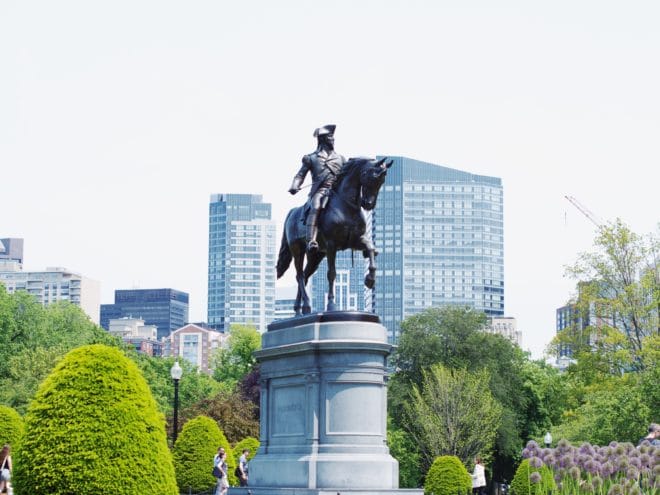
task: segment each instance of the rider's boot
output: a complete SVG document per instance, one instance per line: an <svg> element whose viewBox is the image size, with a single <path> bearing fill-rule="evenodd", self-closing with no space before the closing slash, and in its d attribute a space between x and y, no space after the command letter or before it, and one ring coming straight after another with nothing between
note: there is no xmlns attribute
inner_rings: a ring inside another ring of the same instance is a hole
<svg viewBox="0 0 660 495"><path fill-rule="evenodd" d="M318 231L317 222L318 210L311 210L307 222L307 236L308 240L307 251L311 253L318 251L319 247L318 245L317 238Z"/></svg>

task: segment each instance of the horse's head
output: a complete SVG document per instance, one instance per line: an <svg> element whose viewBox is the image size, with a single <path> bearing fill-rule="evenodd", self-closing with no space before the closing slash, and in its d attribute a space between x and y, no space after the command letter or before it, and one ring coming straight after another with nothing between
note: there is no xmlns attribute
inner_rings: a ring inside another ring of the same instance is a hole
<svg viewBox="0 0 660 495"><path fill-rule="evenodd" d="M361 194L361 207L367 210L372 210L376 207L376 202L379 191L385 180L387 174L387 170L392 166L393 161L387 161L387 157L379 160L366 159L360 174Z"/></svg>

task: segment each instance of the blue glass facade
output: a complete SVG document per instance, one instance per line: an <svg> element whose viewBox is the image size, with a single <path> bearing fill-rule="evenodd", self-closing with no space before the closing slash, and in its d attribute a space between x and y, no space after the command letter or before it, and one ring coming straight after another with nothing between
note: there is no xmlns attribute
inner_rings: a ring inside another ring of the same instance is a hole
<svg viewBox="0 0 660 495"><path fill-rule="evenodd" d="M365 292L365 306L374 310L388 330L390 341L395 342L398 338L400 321L431 306L454 305L469 306L493 316L504 316L503 209L503 187L499 178L478 175L403 157L389 157L394 161L378 199L370 224L375 245L380 253L377 259L378 269L375 290Z"/></svg>
<svg viewBox="0 0 660 495"><path fill-rule="evenodd" d="M371 311L365 305L366 291L372 292L364 286L364 278L366 274L368 264L360 252L351 253L347 250L337 253L336 261L335 302L338 310ZM312 311L326 311L328 283L327 278L327 262L324 258L309 284L308 291L310 291Z"/></svg>
<svg viewBox="0 0 660 495"><path fill-rule="evenodd" d="M219 330L228 330L231 323L250 324L254 325L261 331L265 331L267 324L273 320L275 301L276 226L271 219L271 204L262 202L262 196L246 194L213 194L211 198L209 209L208 305L208 324L213 328Z"/></svg>
<svg viewBox="0 0 660 495"><path fill-rule="evenodd" d="M167 336L173 331L185 325L188 321L189 309L189 297L188 293L168 288L159 289L145 289L115 290L115 304L102 304L100 311L100 325L107 330L109 326L109 320L125 317L131 317L143 319L146 325L155 325L157 329L157 338L160 339Z"/></svg>

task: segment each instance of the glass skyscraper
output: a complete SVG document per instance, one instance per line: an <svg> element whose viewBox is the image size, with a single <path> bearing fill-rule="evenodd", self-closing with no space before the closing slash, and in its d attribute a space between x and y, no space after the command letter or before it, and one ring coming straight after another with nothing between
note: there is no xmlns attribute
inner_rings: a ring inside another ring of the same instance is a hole
<svg viewBox="0 0 660 495"><path fill-rule="evenodd" d="M168 288L161 288L157 289L141 289L115 290L115 304L102 304L100 312L100 326L109 331L109 320L129 317L142 319L146 325L153 325L157 327L157 339L169 336L171 332L183 326L188 322L189 312L189 297L188 293Z"/></svg>
<svg viewBox="0 0 660 495"><path fill-rule="evenodd" d="M388 157L394 160L378 198L377 206L370 217L372 234L376 247L380 253L377 259L378 270L375 290L365 292L365 307L376 312L387 329L390 341L397 341L401 321L408 316L418 313L431 306L462 305L484 311L489 316L504 316L503 207L503 190L500 178L483 176L402 157Z"/></svg>
<svg viewBox="0 0 660 495"><path fill-rule="evenodd" d="M261 332L265 332L268 324L273 321L275 306L275 267L277 250L275 222L271 220L271 204L263 202L261 195L238 194L215 194L211 196L209 212L208 304L208 325L215 329L225 331L232 323L253 325Z"/></svg>

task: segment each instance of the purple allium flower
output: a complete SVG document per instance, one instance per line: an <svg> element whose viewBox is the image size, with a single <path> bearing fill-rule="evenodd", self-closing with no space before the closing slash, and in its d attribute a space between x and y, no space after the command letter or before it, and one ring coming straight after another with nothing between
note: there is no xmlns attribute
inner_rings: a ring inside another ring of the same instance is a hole
<svg viewBox="0 0 660 495"><path fill-rule="evenodd" d="M651 458L650 457L648 454L644 453L645 454L641 454L640 459L642 466L646 467L650 467Z"/></svg>
<svg viewBox="0 0 660 495"><path fill-rule="evenodd" d="M637 457L631 457L633 458L629 458L630 465L638 469L642 467L641 459Z"/></svg>
<svg viewBox="0 0 660 495"><path fill-rule="evenodd" d="M594 476L591 481L592 485L595 489L599 489L603 484L603 480L602 478L598 476Z"/></svg>
<svg viewBox="0 0 660 495"><path fill-rule="evenodd" d="M580 478L581 472L579 467L575 466L574 466L569 469L569 475L575 480L581 479Z"/></svg>
<svg viewBox="0 0 660 495"><path fill-rule="evenodd" d="M606 478L610 476L614 473L614 468L613 464L609 461L608 461L601 465L601 476L605 478Z"/></svg>
<svg viewBox="0 0 660 495"><path fill-rule="evenodd" d="M628 492L628 495L643 495L639 486L634 486L630 488Z"/></svg>
<svg viewBox="0 0 660 495"><path fill-rule="evenodd" d="M528 448L527 447L523 449L522 453L522 457L523 459L527 459L533 456L533 452Z"/></svg>
<svg viewBox="0 0 660 495"><path fill-rule="evenodd" d="M562 477L562 475L558 472L557 471L554 475L554 479L556 483L559 483L561 481Z"/></svg>
<svg viewBox="0 0 660 495"><path fill-rule="evenodd" d="M639 472L636 468L631 466L626 471L626 475L627 479L632 480L638 480L639 478Z"/></svg>
<svg viewBox="0 0 660 495"><path fill-rule="evenodd" d="M568 469L574 466L575 462L574 464L573 458L567 455L563 456L560 460L560 466L564 468Z"/></svg>
<svg viewBox="0 0 660 495"><path fill-rule="evenodd" d="M609 447L614 448L616 448L618 446L618 442L614 441L613 441L609 443Z"/></svg>
<svg viewBox="0 0 660 495"><path fill-rule="evenodd" d="M620 471L621 470L625 470L630 465L630 461L628 457L622 456L617 461L617 465Z"/></svg>
<svg viewBox="0 0 660 495"><path fill-rule="evenodd" d="M626 450L624 445L620 444L614 449L614 452L618 455L622 455L626 453Z"/></svg>
<svg viewBox="0 0 660 495"><path fill-rule="evenodd" d="M526 444L526 448L532 449L533 448L535 449L539 447L538 443L536 441L532 440L531 440Z"/></svg>
<svg viewBox="0 0 660 495"><path fill-rule="evenodd" d="M607 493L607 495L623 495L623 488L621 485L617 484L613 484L610 488Z"/></svg>
<svg viewBox="0 0 660 495"><path fill-rule="evenodd" d="M652 473L654 477L660 477L660 464L655 464L652 469Z"/></svg>
<svg viewBox="0 0 660 495"><path fill-rule="evenodd" d="M637 449L632 449L628 454L628 456L632 458L636 458L641 456L641 452Z"/></svg>
<svg viewBox="0 0 660 495"><path fill-rule="evenodd" d="M540 473L536 471L535 471L530 474L529 479L532 484L535 484L540 483L540 482L542 478Z"/></svg>
<svg viewBox="0 0 660 495"><path fill-rule="evenodd" d="M541 458L537 457L533 457L529 459L529 463L530 467L537 468L539 468L543 466L544 464Z"/></svg>
<svg viewBox="0 0 660 495"><path fill-rule="evenodd" d="M600 463L594 459L590 459L585 463L584 468L588 473L593 474L598 473L600 469Z"/></svg>
<svg viewBox="0 0 660 495"><path fill-rule="evenodd" d="M580 446L579 451L581 454L592 455L596 452L595 451L591 444L587 442L585 442Z"/></svg>

